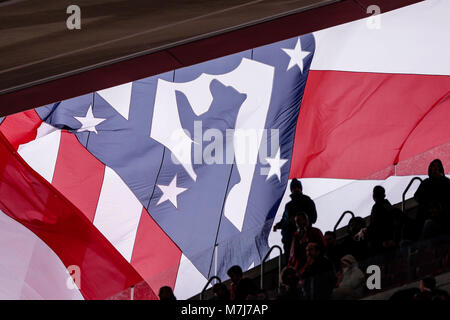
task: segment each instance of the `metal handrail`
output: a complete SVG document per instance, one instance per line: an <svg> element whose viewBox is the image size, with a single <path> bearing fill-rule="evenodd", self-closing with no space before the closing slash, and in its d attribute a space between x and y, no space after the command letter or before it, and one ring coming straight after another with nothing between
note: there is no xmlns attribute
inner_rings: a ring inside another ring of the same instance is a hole
<svg viewBox="0 0 450 320"><path fill-rule="evenodd" d="M262 261L261 262L261 269L260 286L262 291L263 289L263 283L264 269L264 265L266 261L269 257L272 250L276 248L280 251L280 255L278 257L278 292L279 292L281 284L280 282L281 264L282 251L281 247L277 245L273 245L266 254Z"/></svg>
<svg viewBox="0 0 450 320"><path fill-rule="evenodd" d="M200 294L200 300L203 300L203 295L206 290L208 286L212 281L212 280L217 279L219 283L222 283L221 279L217 276L212 276L208 281L204 287Z"/></svg>
<svg viewBox="0 0 450 320"><path fill-rule="evenodd" d="M339 219L334 227L334 232L335 232L338 226L342 220L344 216L348 213L350 213L353 219L355 217L354 213L352 211L348 210L344 212L343 212Z"/></svg>
<svg viewBox="0 0 450 320"><path fill-rule="evenodd" d="M406 194L409 190L412 184L415 180L420 180L422 182L424 181L419 177L413 177L407 186L405 190L402 195L402 212L404 212L405 206L405 198Z"/></svg>

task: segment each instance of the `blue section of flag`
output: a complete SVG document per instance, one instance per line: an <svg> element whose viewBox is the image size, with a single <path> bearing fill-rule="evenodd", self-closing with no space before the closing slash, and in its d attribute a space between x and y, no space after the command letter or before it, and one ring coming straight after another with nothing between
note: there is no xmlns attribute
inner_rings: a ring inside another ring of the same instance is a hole
<svg viewBox="0 0 450 320"><path fill-rule="evenodd" d="M132 85L130 111L128 119L119 114L99 93L93 93L36 109L41 118L58 128L70 130L89 151L102 162L116 171L155 220L206 278L216 274L225 279L227 269L236 263L246 269L252 264L258 265L268 249L267 238L275 215L287 184L297 119L309 69L315 48L313 35L305 35L181 69L136 81ZM268 133L263 140L268 141L266 148L267 157L275 157L278 145L272 146L272 134L279 138L280 158L289 160L280 168L280 180L275 174L267 178L269 164L263 159L259 159L255 167L250 192L247 203L242 230L223 215L224 204L231 189L242 179L235 163L209 164L195 162L195 148L201 152L210 154L216 159L221 157L226 163L226 152L234 149L226 141L227 129L234 129L238 113L244 101L248 98L246 93L215 79L209 83L209 91L212 96L212 102L207 112L197 115L186 94L179 89L176 93L176 101L180 123L195 141L195 123L201 123L202 133L211 128L225 137L221 142L210 136L208 141L193 142L191 160L197 179L193 179L183 166L174 162L172 151L166 146L150 137L153 123L155 98L159 79L176 83L191 82L203 74L220 75L230 73L238 67L244 58L259 62L274 68L274 74L270 104L265 124ZM73 117L85 117L91 105L94 117L107 119L95 127L97 133L90 131L78 132L82 124ZM291 58L283 49L294 49L300 38L302 50L310 53L303 61L303 74L297 64L288 68ZM163 201L163 186L169 186L176 176L176 188L185 188L176 197L176 205L169 200ZM224 153L218 156L212 149L212 143L223 146ZM214 245L217 244L218 261L215 261Z"/></svg>

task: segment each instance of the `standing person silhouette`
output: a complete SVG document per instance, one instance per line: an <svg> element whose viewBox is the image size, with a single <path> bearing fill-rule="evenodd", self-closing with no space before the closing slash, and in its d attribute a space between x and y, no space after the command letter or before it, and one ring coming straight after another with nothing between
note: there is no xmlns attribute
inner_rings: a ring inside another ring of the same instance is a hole
<svg viewBox="0 0 450 320"><path fill-rule="evenodd" d="M385 189L381 186L378 185L373 188L373 199L375 203L372 208L370 218L370 223L368 229L368 234L369 246L373 254L377 254L396 245L393 240L393 207L390 202L386 198Z"/></svg>
<svg viewBox="0 0 450 320"><path fill-rule="evenodd" d="M436 203L440 203L442 207L442 217L445 225L445 229L449 231L450 213L450 179L445 176L444 168L441 160L435 159L429 164L428 173L429 178L426 179L422 182L414 195L414 199L419 203L419 211L416 219L417 231L417 235L420 235L423 229L425 221L430 218L429 215L429 208Z"/></svg>
<svg viewBox="0 0 450 320"><path fill-rule="evenodd" d="M308 196L303 194L303 190L301 182L297 179L294 178L291 182L290 186L291 194L291 200L286 204L282 219L274 226L273 231L275 232L279 229L281 229L282 240L284 252L284 260L283 264L286 265L289 259L291 248L292 238L297 229L297 227L294 220L297 213L302 212L306 213L309 221L311 225L315 223L317 219L317 214L315 205L312 199Z"/></svg>

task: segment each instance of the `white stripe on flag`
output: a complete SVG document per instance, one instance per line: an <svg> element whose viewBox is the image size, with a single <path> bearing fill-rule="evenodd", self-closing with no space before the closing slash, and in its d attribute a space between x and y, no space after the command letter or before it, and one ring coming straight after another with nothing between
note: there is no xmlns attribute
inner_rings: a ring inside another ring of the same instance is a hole
<svg viewBox="0 0 450 320"><path fill-rule="evenodd" d="M184 254L182 254L176 281L174 289L174 293L177 299L188 299L195 295L200 293L203 288L206 284L207 280Z"/></svg>
<svg viewBox="0 0 450 320"><path fill-rule="evenodd" d="M55 131L60 131L59 129L45 122L42 122L40 126L38 127L36 137L35 139L38 139L45 136L50 134Z"/></svg>
<svg viewBox="0 0 450 320"><path fill-rule="evenodd" d="M114 246L124 257L130 263L138 225L143 207L142 205L121 178L111 168L106 167L101 191L93 223L100 231Z"/></svg>
<svg viewBox="0 0 450 320"><path fill-rule="evenodd" d="M128 121L129 116L132 88L132 82L124 84L98 91L97 92L100 96L120 114Z"/></svg>
<svg viewBox="0 0 450 320"><path fill-rule="evenodd" d="M18 151L19 154L28 164L33 169L49 182L52 182L54 172L57 159L61 135L61 131L58 130L42 136L25 144L19 146Z"/></svg>
<svg viewBox="0 0 450 320"><path fill-rule="evenodd" d="M0 211L0 299L52 299L82 300L83 297L77 288L61 260L43 241L27 228ZM67 286L68 280L71 286Z"/></svg>
<svg viewBox="0 0 450 320"><path fill-rule="evenodd" d="M450 43L448 33L450 29L450 20L448 16L450 9L450 0L428 0L390 12L319 31L314 33L316 41L316 49L310 70L330 70L364 72L442 75L450 75L450 61L448 55L450 51ZM379 29L370 28L372 19L377 19L379 23Z"/></svg>

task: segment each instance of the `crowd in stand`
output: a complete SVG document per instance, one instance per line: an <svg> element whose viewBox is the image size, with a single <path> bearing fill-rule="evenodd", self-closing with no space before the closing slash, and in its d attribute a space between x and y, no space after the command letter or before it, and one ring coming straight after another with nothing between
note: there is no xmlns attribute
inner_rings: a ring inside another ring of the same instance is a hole
<svg viewBox="0 0 450 320"><path fill-rule="evenodd" d="M366 291L366 276L359 267L359 262L373 256L386 254L397 248L405 246L415 241L427 239L450 233L450 180L445 175L442 162L437 158L429 164L428 178L423 181L414 195L414 199L418 202L418 213L415 218L408 217L400 210L393 207L386 197L385 190L382 186L375 186L373 190L374 204L371 211L369 224L361 217L353 217L348 223L346 236L338 241L334 231L323 232L313 226L317 219L316 207L312 199L302 193L302 185L299 180L293 179L290 186L291 192L291 201L286 204L282 219L274 225L273 232L281 229L282 241L284 250L283 261L284 267L281 273L282 287L277 299L301 300L344 299L360 299ZM233 266L227 271L232 283L229 290L223 283L214 284L213 291L215 300L233 301L267 299L265 293L258 288L251 279L243 277L242 269L238 266ZM393 297L393 299L408 297L413 300L448 299L448 294L435 288L435 281L433 277L424 279L421 283L421 287Z"/></svg>
<svg viewBox="0 0 450 320"><path fill-rule="evenodd" d="M426 277L420 281L419 288L414 287L400 290L396 292L391 296L389 300L396 301L450 301L449 294L444 290L438 289L436 286L436 281L434 277Z"/></svg>

